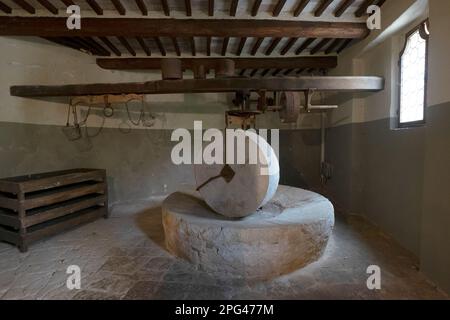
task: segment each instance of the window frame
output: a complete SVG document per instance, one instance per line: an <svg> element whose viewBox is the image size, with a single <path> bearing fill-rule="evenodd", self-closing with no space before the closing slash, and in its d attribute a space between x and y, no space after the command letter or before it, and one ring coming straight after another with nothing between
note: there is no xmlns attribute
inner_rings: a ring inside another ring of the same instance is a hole
<svg viewBox="0 0 450 320"><path fill-rule="evenodd" d="M399 78L398 89L398 97L397 120L397 128L407 128L424 126L426 123L427 92L428 84L428 67L429 45L429 35L425 31L425 26L429 31L429 21L427 18L411 30L405 35L404 44L403 48L400 52L398 63ZM423 114L423 120L414 121L408 122L400 122L401 106L401 99L402 77L402 58L406 50L408 43L410 37L418 30L420 37L425 40L425 61L424 84L424 91Z"/></svg>

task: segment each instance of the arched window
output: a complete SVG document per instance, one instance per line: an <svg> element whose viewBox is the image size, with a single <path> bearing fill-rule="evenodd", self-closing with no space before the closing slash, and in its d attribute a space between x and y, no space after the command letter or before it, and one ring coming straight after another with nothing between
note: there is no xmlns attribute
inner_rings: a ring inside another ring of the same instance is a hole
<svg viewBox="0 0 450 320"><path fill-rule="evenodd" d="M407 34L406 37L405 45L400 55L399 67L400 67L400 97L398 117L400 127L405 127L424 124L425 120L425 109L426 101L427 79L428 40L429 36L428 21L425 21Z"/></svg>

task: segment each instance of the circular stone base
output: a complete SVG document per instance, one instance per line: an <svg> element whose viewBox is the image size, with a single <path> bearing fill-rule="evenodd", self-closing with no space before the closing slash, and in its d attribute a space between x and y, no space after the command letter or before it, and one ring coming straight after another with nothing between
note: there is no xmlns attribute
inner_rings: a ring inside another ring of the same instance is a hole
<svg viewBox="0 0 450 320"><path fill-rule="evenodd" d="M166 245L169 251L175 255L187 259L201 270L248 278L267 279L292 272L320 258L326 246L334 224L334 210L332 204L325 198L315 193L292 187L279 186L275 196L262 208L252 215L241 219L228 218L217 214L196 194L175 193L166 198L163 204L163 222Z"/></svg>

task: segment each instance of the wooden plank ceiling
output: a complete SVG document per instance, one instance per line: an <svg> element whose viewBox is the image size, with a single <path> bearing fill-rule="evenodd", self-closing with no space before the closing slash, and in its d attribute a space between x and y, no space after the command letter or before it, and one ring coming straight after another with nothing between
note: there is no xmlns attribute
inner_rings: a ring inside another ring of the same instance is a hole
<svg viewBox="0 0 450 320"><path fill-rule="evenodd" d="M289 76L307 74L322 74L336 65L336 55L369 34L365 24L367 7L373 4L382 5L386 0L155 0L0 0L0 36L37 36L57 44L99 57L110 57L114 60L98 59L99 66L111 69L157 69L161 58L168 57L181 57L186 65L190 59L231 58L246 58L237 63L238 74L249 76ZM82 30L67 30L66 25L66 7L73 4L81 6Z"/></svg>

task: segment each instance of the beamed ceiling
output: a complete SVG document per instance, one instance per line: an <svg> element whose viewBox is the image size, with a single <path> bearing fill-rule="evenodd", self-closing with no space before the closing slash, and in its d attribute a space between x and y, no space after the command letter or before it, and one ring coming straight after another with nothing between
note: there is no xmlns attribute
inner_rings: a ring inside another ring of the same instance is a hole
<svg viewBox="0 0 450 320"><path fill-rule="evenodd" d="M97 63L101 67L111 69L159 69L160 58L173 57L182 57L184 69L189 69L193 59L204 59L206 65L215 59L226 58L236 59L237 74L249 76L277 76L309 74L321 74L325 71L336 66L336 56L350 46L366 37L369 32L366 26L366 8L373 4L381 6L386 0L153 0L0 0L0 36L34 36L43 38L56 45L65 46L98 57ZM82 30L67 30L66 25L66 7L73 4L80 5Z"/></svg>

